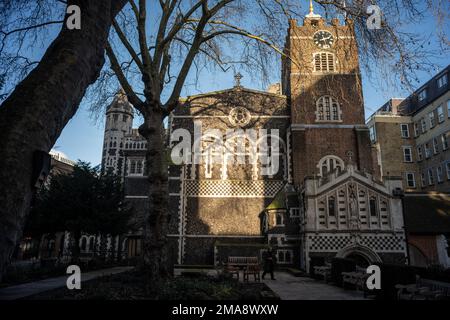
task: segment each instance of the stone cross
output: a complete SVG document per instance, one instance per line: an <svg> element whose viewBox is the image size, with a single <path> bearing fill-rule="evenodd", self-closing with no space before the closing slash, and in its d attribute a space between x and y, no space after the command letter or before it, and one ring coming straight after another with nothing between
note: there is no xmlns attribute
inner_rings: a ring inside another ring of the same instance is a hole
<svg viewBox="0 0 450 320"><path fill-rule="evenodd" d="M235 87L241 87L241 82L240 82L243 77L240 73L236 73L238 74L235 74L234 79L235 77Z"/></svg>

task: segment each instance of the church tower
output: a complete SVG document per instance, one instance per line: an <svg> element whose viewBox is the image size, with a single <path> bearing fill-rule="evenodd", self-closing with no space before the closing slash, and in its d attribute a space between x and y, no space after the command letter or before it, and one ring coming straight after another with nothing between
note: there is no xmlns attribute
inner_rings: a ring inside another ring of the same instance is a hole
<svg viewBox="0 0 450 320"><path fill-rule="evenodd" d="M282 92L290 98L294 183L300 185L306 177L316 176L323 177L331 172L343 170L350 164L360 171L372 173L371 149L368 130L365 125L361 78L358 59L358 50L352 21L348 20L342 25L338 19L332 19L330 23L314 12L311 1L309 14L304 17L303 25L298 25L296 20L291 19L286 40L285 51L290 58L284 58L282 69Z"/></svg>
<svg viewBox="0 0 450 320"><path fill-rule="evenodd" d="M127 97L124 91L120 90L114 98L112 104L107 108L106 115L106 122L105 126L103 150L102 161L102 171L105 172L111 169L115 174L122 175L123 173L125 163L122 151L125 145L125 137L131 133L133 121L133 110L132 106L128 101Z"/></svg>
<svg viewBox="0 0 450 320"><path fill-rule="evenodd" d="M310 11L299 26L296 20L290 21L285 49L287 58L282 62L282 91L289 99L291 122L291 152L294 184L298 187L300 202L300 267L308 272L315 266L323 265L334 257L354 259L360 266L383 262L404 263L406 254L401 201L401 179L394 177L383 183L374 178L369 132L365 124L361 77L358 58L358 49L352 21L347 19L342 25L338 19L332 19L329 23L319 15L314 13L311 0Z"/></svg>

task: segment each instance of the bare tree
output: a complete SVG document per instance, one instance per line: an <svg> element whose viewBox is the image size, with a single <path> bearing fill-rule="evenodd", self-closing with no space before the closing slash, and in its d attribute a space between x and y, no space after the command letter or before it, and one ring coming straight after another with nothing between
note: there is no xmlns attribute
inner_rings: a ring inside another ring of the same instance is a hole
<svg viewBox="0 0 450 320"><path fill-rule="evenodd" d="M21 236L23 225L29 210L34 188L32 180L33 166L33 155L35 151L48 152L56 141L64 127L76 111L87 87L96 80L104 63L104 50L113 18L126 5L126 0L99 0L95 1L83 0L54 1L44 0L29 1L23 0L5 0L0 5L0 49L2 77L6 77L4 87L10 87L14 81L13 76L20 65L22 67L17 79L26 76L7 97L0 107L0 149L2 153L0 161L0 279ZM20 53L22 48L28 45L30 49L46 35L41 33L42 27L60 23L62 28L39 62L33 62ZM68 18L65 14L66 5L79 5L82 13L82 28L78 30L69 30L63 22ZM58 2L63 4L58 12L52 13ZM37 35L35 39L26 39L29 34Z"/></svg>
<svg viewBox="0 0 450 320"><path fill-rule="evenodd" d="M129 100L144 118L139 130L140 134L147 139L146 163L149 181L147 219L144 228L143 255L144 263L152 278L168 275L166 239L169 217L167 203L167 167L165 160L163 137L163 119L180 104L180 94L190 72L207 66L215 66L225 71L236 62L243 67L254 68L264 76L270 70L273 57L283 55L285 59L296 60L280 49L284 40L288 20L297 16L298 1L278 0L265 1L261 0L201 0L193 1L171 0L160 0L149 9L146 0L130 0L131 7L113 22L114 32L106 49L111 68ZM355 30L364 66L368 68L375 62L381 64L387 61L391 72L396 75L400 74L406 83L414 76L417 64L425 58L423 50L418 50L408 44L413 35L404 34L395 27L399 20L390 20L395 14L384 16L383 29L372 31L366 29L366 21L370 15L366 9L372 2L384 8L393 5L398 12L403 11L399 19L419 16L415 2L411 0L349 1L345 4L340 0L317 0L327 15L331 13L345 15L347 19L354 19ZM104 74L105 79L112 75L106 70ZM152 19L150 24L147 17L150 11Z"/></svg>

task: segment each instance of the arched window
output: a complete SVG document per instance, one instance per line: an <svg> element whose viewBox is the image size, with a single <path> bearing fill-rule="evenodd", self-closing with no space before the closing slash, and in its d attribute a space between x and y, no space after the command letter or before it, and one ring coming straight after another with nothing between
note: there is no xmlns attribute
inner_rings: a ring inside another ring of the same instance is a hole
<svg viewBox="0 0 450 320"><path fill-rule="evenodd" d="M328 155L330 156L326 156L320 160L317 166L320 172L320 176L324 177L325 176L330 173L335 171L340 172L344 170L344 164L343 160L336 156Z"/></svg>
<svg viewBox="0 0 450 320"><path fill-rule="evenodd" d="M319 53L315 53L314 56L314 71L317 72L334 72L335 70L335 61L334 54L325 52L321 52Z"/></svg>
<svg viewBox="0 0 450 320"><path fill-rule="evenodd" d="M317 100L316 105L316 121L341 121L341 112L339 104L336 99L330 96L322 96Z"/></svg>

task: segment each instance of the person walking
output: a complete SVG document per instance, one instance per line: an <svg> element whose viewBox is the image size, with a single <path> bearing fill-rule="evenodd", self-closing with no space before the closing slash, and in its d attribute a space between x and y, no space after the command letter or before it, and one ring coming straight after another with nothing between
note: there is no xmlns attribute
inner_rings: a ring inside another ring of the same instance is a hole
<svg viewBox="0 0 450 320"><path fill-rule="evenodd" d="M272 281L273 280L277 280L274 278L274 274L275 258L272 248L269 248L268 250L263 253L263 259L264 261L262 278L263 280L265 276L267 273L270 273Z"/></svg>

